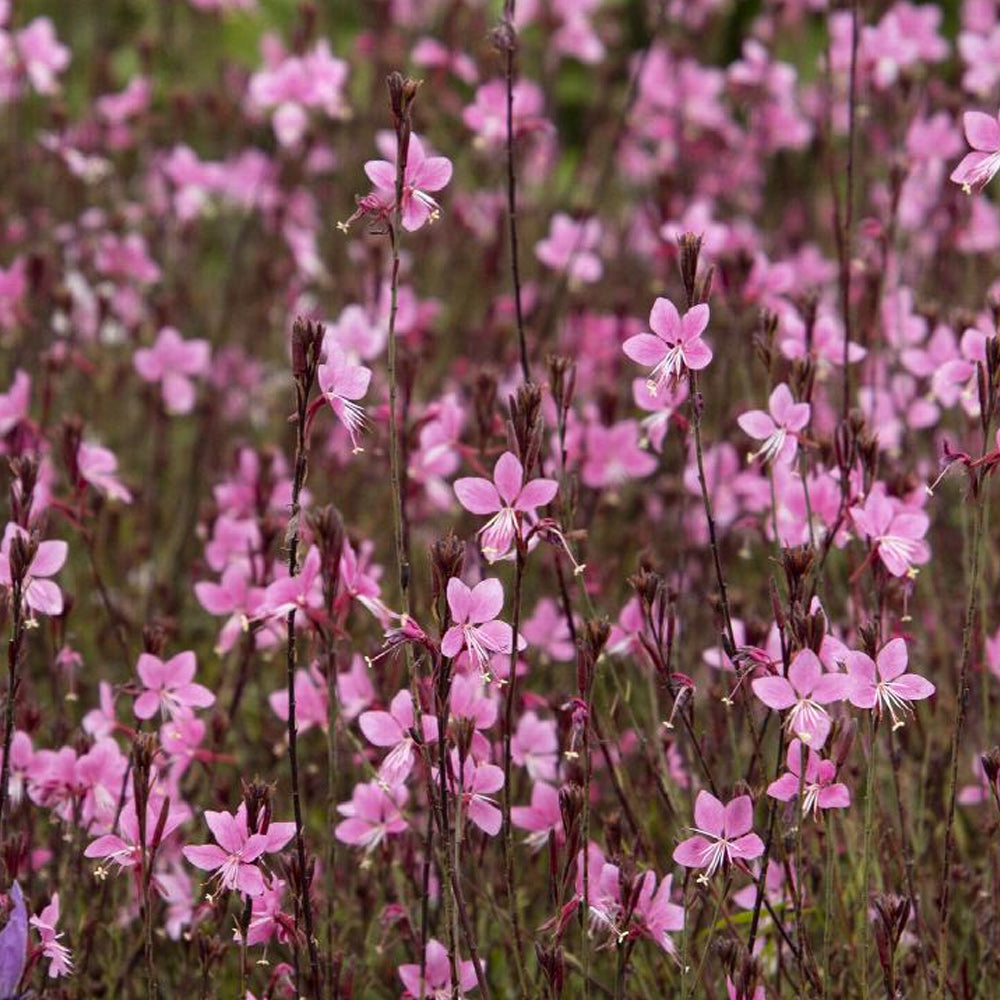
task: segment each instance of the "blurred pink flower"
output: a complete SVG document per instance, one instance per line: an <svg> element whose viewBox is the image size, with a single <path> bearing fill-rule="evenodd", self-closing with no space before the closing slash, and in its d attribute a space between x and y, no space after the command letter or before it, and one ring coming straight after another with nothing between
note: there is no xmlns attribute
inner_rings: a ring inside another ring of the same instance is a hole
<svg viewBox="0 0 1000 1000"><path fill-rule="evenodd" d="M165 407L168 413L179 415L188 413L193 409L195 401L195 388L192 382L193 377L209 373L210 347L207 340L184 340L173 327L164 327L160 332L153 347L137 349L134 358L134 367L141 377L148 382L161 384Z"/></svg>

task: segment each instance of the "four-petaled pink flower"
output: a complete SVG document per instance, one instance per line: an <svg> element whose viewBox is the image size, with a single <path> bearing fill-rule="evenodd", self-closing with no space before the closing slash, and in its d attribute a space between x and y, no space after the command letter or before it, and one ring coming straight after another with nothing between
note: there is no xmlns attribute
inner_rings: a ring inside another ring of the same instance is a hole
<svg viewBox="0 0 1000 1000"><path fill-rule="evenodd" d="M54 893L49 904L37 915L30 917L30 924L38 932L41 942L42 953L49 961L48 976L53 979L73 973L73 961L69 949L58 940L64 935L57 931L60 914L59 893Z"/></svg>
<svg viewBox="0 0 1000 1000"><path fill-rule="evenodd" d="M389 711L368 711L361 714L358 720L360 728L368 740L376 746L392 748L380 767L379 776L381 781L391 788L401 785L409 775L414 762L414 738L411 734L416 724L413 702L410 691L404 688L397 693L391 702ZM420 715L424 740L432 742L438 739L437 718L427 713Z"/></svg>
<svg viewBox="0 0 1000 1000"><path fill-rule="evenodd" d="M462 813L481 830L492 837L498 834L502 824L502 815L491 796L504 786L504 771L498 766L466 757L461 768L458 750L452 750L450 757L448 777L453 794L462 794Z"/></svg>
<svg viewBox="0 0 1000 1000"><path fill-rule="evenodd" d="M338 840L351 845L364 847L367 852L373 850L389 835L404 832L409 824L399 811L407 796L406 788L402 785L386 789L378 782L358 783L353 789L351 801L337 805L338 811L346 818L337 825L334 832Z"/></svg>
<svg viewBox="0 0 1000 1000"><path fill-rule="evenodd" d="M335 345L329 345L325 362L318 366L317 376L320 389L336 416L348 431L354 453L363 451L356 438L364 428L367 419L363 407L356 402L364 397L368 390L372 374L370 369L352 363L344 352Z"/></svg>
<svg viewBox="0 0 1000 1000"><path fill-rule="evenodd" d="M495 463L493 481L478 477L459 478L454 485L455 492L463 507L471 513L479 515L494 515L479 531L483 554L489 562L493 562L507 554L521 527L521 515L533 515L536 508L550 503L558 491L558 485L553 479L537 478L525 483L523 466L517 456L507 451Z"/></svg>
<svg viewBox="0 0 1000 1000"><path fill-rule="evenodd" d="M1000 115L993 116L980 112L972 111L964 113L963 122L966 137L973 151L967 154L949 177L952 181L961 185L966 194L981 189L992 180L1000 168Z"/></svg>
<svg viewBox="0 0 1000 1000"><path fill-rule="evenodd" d="M496 619L503 606L504 597L501 582L494 578L483 580L471 589L456 577L452 577L447 584L447 598L453 622L442 638L441 651L445 656L455 657L464 649L484 676L488 675L490 660L494 653L511 653L513 632L510 625ZM519 638L519 649L523 645Z"/></svg>
<svg viewBox="0 0 1000 1000"><path fill-rule="evenodd" d="M646 934L670 955L676 955L676 947L670 934L684 930L684 907L673 902L671 898L673 876L669 875L661 880L658 889L656 885L657 880L654 872L648 870L643 877L634 913L641 923L642 931Z"/></svg>
<svg viewBox="0 0 1000 1000"><path fill-rule="evenodd" d="M820 660L809 648L796 653L790 665L787 678L779 676L765 676L753 680L752 687L755 694L768 707L778 711L790 710L785 724L789 731L815 750L822 749L831 728L830 716L822 706L846 698L850 689L850 680L845 673L824 673Z"/></svg>
<svg viewBox="0 0 1000 1000"><path fill-rule="evenodd" d="M404 1000L416 1000L421 997L425 1000L450 1000L455 995L451 975L451 966L447 950L440 942L434 939L429 939L426 946L424 963L399 965L398 974L405 988ZM470 960L458 960L457 965L460 990L466 992L476 988L477 978L474 962Z"/></svg>
<svg viewBox="0 0 1000 1000"><path fill-rule="evenodd" d="M179 415L189 413L193 408L195 400L195 390L191 377L208 373L210 358L210 346L207 340L184 340L173 327L164 327L160 332L153 347L136 350L133 361L136 371L146 382L160 382L165 406L168 413Z"/></svg>
<svg viewBox="0 0 1000 1000"><path fill-rule="evenodd" d="M23 600L32 611L51 616L61 614L63 609L63 595L57 584L46 577L50 577L59 571L65 562L68 551L67 543L61 540L39 541L23 582ZM10 521L6 527L0 549L0 586L10 588L13 582L10 558L10 547L15 536L20 536L26 543L29 538L28 531Z"/></svg>
<svg viewBox="0 0 1000 1000"><path fill-rule="evenodd" d="M710 313L708 304L699 304L690 309L681 317L671 301L661 297L656 299L651 311L649 322L652 333L643 333L624 341L623 352L636 363L651 367L647 382L650 393L656 396L664 387L676 384L687 370L702 370L709 364L713 356L710 348L702 341L701 336L708 324Z"/></svg>
<svg viewBox="0 0 1000 1000"><path fill-rule="evenodd" d="M96 489L105 494L109 499L118 500L126 504L131 503L132 494L120 481L117 476L118 460L111 450L93 443L81 442L77 451L76 461L80 477Z"/></svg>
<svg viewBox="0 0 1000 1000"><path fill-rule="evenodd" d="M721 867L735 865L746 870L746 862L760 856L764 850L763 841L752 831L753 815L752 799L747 795L740 796L725 804L703 789L695 802L695 834L678 845L673 854L674 861L687 868L706 870L703 878L710 878Z"/></svg>
<svg viewBox="0 0 1000 1000"><path fill-rule="evenodd" d="M861 651L850 651L846 660L850 685L848 697L852 704L859 708L874 710L877 718L887 711L892 719L893 730L904 725L904 716L913 712L911 702L928 698L935 693L935 685L917 674L907 673L908 654L905 641L898 637L889 641L878 653L875 661Z"/></svg>
<svg viewBox="0 0 1000 1000"><path fill-rule="evenodd" d="M554 834L558 843L562 843L565 838L558 789L543 781L536 781L532 788L530 806L514 806L511 810L511 821L513 825L529 832L524 842L533 850L537 850L548 842L550 834Z"/></svg>
<svg viewBox="0 0 1000 1000"><path fill-rule="evenodd" d="M759 458L765 463L778 461L789 463L794 458L798 443L798 434L809 422L811 411L809 403L796 403L787 385L783 383L773 389L769 399L769 413L762 410L752 410L740 415L738 425L751 437L764 443L751 457L751 461Z"/></svg>
<svg viewBox="0 0 1000 1000"><path fill-rule="evenodd" d="M440 205L427 193L442 190L449 182L452 174L452 162L445 156L427 156L422 143L416 134L412 134L409 143L400 210L403 228L411 232L418 230L426 223L435 221L440 213ZM386 160L372 160L365 163L365 172L375 187L374 195L379 204L390 211L396 200L396 164Z"/></svg>
<svg viewBox="0 0 1000 1000"><path fill-rule="evenodd" d="M930 550L924 538L929 526L929 519L925 512L904 505L887 496L883 489L874 489L869 494L863 506L852 508L850 512L854 523L859 532L865 535L875 544L878 556L890 574L897 578L915 573L914 567L927 562L930 557Z"/></svg>
<svg viewBox="0 0 1000 1000"><path fill-rule="evenodd" d="M227 812L206 810L204 816L217 844L186 846L182 852L185 858L198 869L215 872L215 877L224 889L235 890L249 896L260 896L265 890L263 874L257 863L263 854L281 851L294 835L295 827L292 822L271 822L265 832L249 833L245 804L241 803L235 816Z"/></svg>
<svg viewBox="0 0 1000 1000"><path fill-rule="evenodd" d="M786 758L788 771L770 784L767 790L768 796L786 802L798 797L801 785L803 795L801 806L803 817L811 812L816 819L820 809L849 808L851 801L850 792L846 785L835 781L837 768L833 761L823 759L812 749L807 749L800 740L794 739L790 744ZM806 762L803 775L803 758Z"/></svg>
<svg viewBox="0 0 1000 1000"><path fill-rule="evenodd" d="M107 834L99 837L90 843L84 851L84 856L88 858L102 858L117 865L120 870L139 866L142 861L142 847L135 801L130 801L123 807L119 820L119 834ZM147 804L146 823L147 850L152 847L153 838L159 822L163 801L155 802L151 801ZM168 806L163 828L160 835L160 843L166 840L184 820L183 813Z"/></svg>
<svg viewBox="0 0 1000 1000"><path fill-rule="evenodd" d="M149 653L140 654L136 669L145 689L139 694L134 706L135 715L141 719L151 719L159 710L173 717L191 715L191 709L211 706L215 701L215 696L205 686L192 682L197 668L195 653L191 651L184 651L165 661Z"/></svg>

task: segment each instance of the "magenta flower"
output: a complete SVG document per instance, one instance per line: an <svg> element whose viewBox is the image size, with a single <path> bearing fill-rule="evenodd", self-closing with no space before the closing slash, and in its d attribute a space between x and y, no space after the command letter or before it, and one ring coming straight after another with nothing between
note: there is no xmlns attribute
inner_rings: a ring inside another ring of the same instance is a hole
<svg viewBox="0 0 1000 1000"><path fill-rule="evenodd" d="M29 609L38 613L52 616L61 614L63 610L63 595L57 584L46 577L51 577L61 569L66 560L68 552L67 542L61 540L39 541L23 583L23 598ZM30 538L26 530L11 522L7 524L0 548L0 587L11 588L13 581L10 560L10 547L15 534L26 541Z"/></svg>
<svg viewBox="0 0 1000 1000"><path fill-rule="evenodd" d="M418 230L426 223L435 221L440 216L440 205L426 192L435 192L444 188L450 181L452 174L452 163L447 157L439 156L428 157L419 136L412 134L408 146L401 207L402 223L405 230L412 232ZM378 203L390 211L395 203L396 193L396 164L385 160L372 160L365 163L365 172L375 187L374 196Z"/></svg>
<svg viewBox="0 0 1000 1000"><path fill-rule="evenodd" d="M318 366L317 376L320 389L336 416L348 431L354 454L364 451L357 443L357 436L364 428L367 420L364 409L356 401L364 397L368 390L372 374L369 368L351 363L346 354L335 345L330 345L327 350L326 361Z"/></svg>
<svg viewBox="0 0 1000 1000"><path fill-rule="evenodd" d="M490 796L504 786L504 772L500 767L466 757L462 768L457 750L452 750L448 775L453 794L462 794L462 813L485 833L492 837L499 833L502 823L502 814Z"/></svg>
<svg viewBox="0 0 1000 1000"><path fill-rule="evenodd" d="M798 433L809 423L811 408L808 403L795 403L787 384L781 383L773 390L769 399L769 412L752 410L741 415L738 419L739 426L751 437L764 442L757 452L750 456L751 460L759 458L765 463L778 461L790 463L795 455L798 443Z"/></svg>
<svg viewBox="0 0 1000 1000"><path fill-rule="evenodd" d="M81 442L78 449L76 459L80 477L110 499L130 504L132 499L132 494L117 478L118 460L111 450L92 443Z"/></svg>
<svg viewBox="0 0 1000 1000"><path fill-rule="evenodd" d="M464 649L484 676L488 676L490 660L494 653L510 653L512 648L513 631L510 625L496 619L503 606L504 597L501 582L495 579L485 579L471 589L456 577L452 577L447 584L447 598L453 622L442 638L441 651L445 656L455 657ZM518 649L524 641L519 639Z"/></svg>
<svg viewBox="0 0 1000 1000"><path fill-rule="evenodd" d="M892 719L892 729L903 727L905 715L913 713L911 702L928 698L935 693L935 685L917 674L907 673L908 654L905 641L898 637L889 641L878 653L875 662L863 652L855 651L848 653L846 662L850 684L848 698L858 708L874 710L877 718L887 711Z"/></svg>
<svg viewBox="0 0 1000 1000"><path fill-rule="evenodd" d="M952 173L950 179L961 186L966 193L980 190L993 179L1000 168L1000 114L993 116L980 112L972 111L964 113L963 120L965 135L973 151L967 154Z"/></svg>
<svg viewBox="0 0 1000 1000"><path fill-rule="evenodd" d="M195 392L192 377L207 374L210 360L210 346L207 340L184 340L173 327L164 327L160 332L153 347L136 350L134 357L134 366L139 375L147 382L160 383L165 407L168 413L179 415L188 413L194 408Z"/></svg>
<svg viewBox="0 0 1000 1000"><path fill-rule="evenodd" d="M130 801L123 807L119 820L119 834L106 834L91 842L83 852L86 858L101 858L114 863L121 870L140 866L142 859L142 847L135 801ZM147 803L146 823L147 849L152 846L152 839L158 825L162 803ZM165 841L184 820L184 814L169 807L159 842Z"/></svg>
<svg viewBox="0 0 1000 1000"><path fill-rule="evenodd" d="M214 877L225 890L236 890L248 896L260 896L265 890L264 877L257 863L263 854L281 851L294 835L295 827L292 822L272 822L265 832L249 834L245 804L241 803L235 816L227 812L206 810L204 816L217 844L186 846L182 852L185 858L197 868L217 873Z"/></svg>
<svg viewBox="0 0 1000 1000"><path fill-rule="evenodd" d="M59 893L54 893L49 904L37 915L30 917L30 924L39 934L43 956L49 961L48 976L53 979L73 973L73 961L69 949L58 940L64 935L57 931L60 914Z"/></svg>
<svg viewBox="0 0 1000 1000"><path fill-rule="evenodd" d="M650 394L656 395L666 386L674 386L687 370L702 370L709 364L713 353L700 337L708 325L710 313L707 303L696 305L681 317L671 301L661 297L656 299L651 311L649 322L652 333L643 333L626 340L623 346L624 353L636 363L653 368L647 377Z"/></svg>
<svg viewBox="0 0 1000 1000"><path fill-rule="evenodd" d="M747 795L739 796L725 805L706 790L701 790L695 804L695 825L692 829L695 835L679 844L673 854L674 861L687 868L706 869L704 878L710 878L719 868L735 865L747 871L745 862L759 857L764 852L764 845L758 836L752 832L753 806L751 798Z"/></svg>
<svg viewBox="0 0 1000 1000"><path fill-rule="evenodd" d="M405 987L404 1000L450 1000L455 994L452 981L450 960L446 948L435 939L429 939L426 946L422 977L420 963L400 965L397 971ZM477 977L474 963L470 960L457 960L460 991L470 991L477 986Z"/></svg>
<svg viewBox="0 0 1000 1000"><path fill-rule="evenodd" d="M858 531L869 538L876 547L877 554L889 573L897 578L915 574L914 567L927 562L930 557L930 550L924 539L929 526L929 517L922 511L913 509L888 497L882 489L872 489L863 506L851 508L851 516Z"/></svg>
<svg viewBox="0 0 1000 1000"><path fill-rule="evenodd" d="M135 715L141 719L151 719L158 710L173 717L191 715L191 709L211 706L215 701L215 696L206 687L193 682L197 666L195 652L184 651L165 661L149 653L140 654L136 670L145 688L137 697L134 707Z"/></svg>
<svg viewBox="0 0 1000 1000"><path fill-rule="evenodd" d="M634 914L640 921L643 932L648 936L670 955L676 955L676 947L670 935L683 930L684 924L684 907L671 901L672 883L672 875L667 876L661 880L657 889L655 872L647 871L643 877Z"/></svg>
<svg viewBox="0 0 1000 1000"><path fill-rule="evenodd" d="M851 682L845 673L824 673L820 659L809 649L803 649L796 654L790 665L787 678L773 675L757 678L751 682L753 691L764 704L777 711L791 710L785 720L788 730L817 752L825 743L831 727L830 717L823 706L848 697Z"/></svg>
<svg viewBox="0 0 1000 1000"><path fill-rule="evenodd" d="M386 789L378 782L355 784L350 801L338 805L338 812L346 818L336 826L334 833L337 839L350 845L364 847L367 852L373 850L389 835L405 832L408 826L407 822L400 812L400 807L405 801L407 794L405 787L401 785Z"/></svg>
<svg viewBox="0 0 1000 1000"><path fill-rule="evenodd" d="M391 702L389 711L368 711L361 714L358 719L359 725L366 738L374 745L391 749L381 765L379 773L380 779L391 789L404 783L412 768L415 758L413 730L417 726L411 692L405 688L397 693ZM424 740L433 741L438 739L437 720L434 715L422 714L421 719Z"/></svg>
<svg viewBox="0 0 1000 1000"><path fill-rule="evenodd" d="M815 819L820 809L849 808L851 801L850 792L846 785L836 782L836 765L830 760L824 760L810 748L806 757L806 748L800 740L794 738L789 747L786 760L788 771L770 784L766 793L773 798L786 802L798 797L801 784L803 792L802 811L803 816L811 813ZM803 758L805 762L805 774L802 773Z"/></svg>
<svg viewBox="0 0 1000 1000"><path fill-rule="evenodd" d="M530 849L536 850L542 847L548 842L550 833L555 835L557 842L562 843L565 838L558 789L543 781L536 781L532 788L530 806L515 806L511 808L511 821L513 825L528 832L525 842Z"/></svg>
<svg viewBox="0 0 1000 1000"><path fill-rule="evenodd" d="M521 515L534 515L536 508L550 503L558 491L558 485L553 479L537 478L525 483L523 466L517 456L506 451L495 463L493 481L477 477L459 478L454 485L455 492L463 507L471 513L479 515L494 515L479 531L483 553L489 562L493 562L507 554L515 538L521 534Z"/></svg>

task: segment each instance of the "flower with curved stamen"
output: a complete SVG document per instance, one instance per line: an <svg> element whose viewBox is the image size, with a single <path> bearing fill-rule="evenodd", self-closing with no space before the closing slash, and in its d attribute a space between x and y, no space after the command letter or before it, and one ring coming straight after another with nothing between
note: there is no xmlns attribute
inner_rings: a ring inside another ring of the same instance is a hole
<svg viewBox="0 0 1000 1000"><path fill-rule="evenodd" d="M534 515L535 509L550 503L557 493L558 485L553 479L538 478L525 482L523 465L512 452L505 452L495 463L493 481L478 477L459 478L454 485L455 492L463 507L473 514L494 516L478 531L484 556L490 563L506 555L521 530L522 515Z"/></svg>
<svg viewBox="0 0 1000 1000"><path fill-rule="evenodd" d="M494 653L511 653L514 632L510 625L496 618L503 606L504 596L501 581L494 579L483 580L473 588L468 588L458 577L452 577L447 584L447 598L453 622L442 638L441 651L445 656L455 657L464 649L483 675L488 678L490 660ZM527 644L518 636L518 650Z"/></svg>
<svg viewBox="0 0 1000 1000"><path fill-rule="evenodd" d="M822 759L813 749L807 749L800 740L794 739L790 744L786 758L788 771L770 784L767 790L768 795L785 803L799 796L800 787L803 793L801 806L803 817L811 813L816 819L820 810L835 808L849 808L851 801L850 792L846 785L835 781L837 768L833 761Z"/></svg>
<svg viewBox="0 0 1000 1000"><path fill-rule="evenodd" d="M824 673L820 660L810 649L803 649L796 654L790 665L787 678L779 676L767 676L754 679L751 685L755 694L768 707L778 711L790 710L785 724L791 733L815 750L821 749L827 738L831 725L830 717L823 706L847 698L851 682L845 673Z"/></svg>
<svg viewBox="0 0 1000 1000"><path fill-rule="evenodd" d="M853 651L848 654L846 662L850 684L849 699L857 708L872 709L879 718L887 712L892 720L892 729L904 726L905 716L913 714L911 702L928 698L936 691L934 684L917 674L907 673L908 654L905 641L897 636L881 648L874 661L863 652Z"/></svg>
<svg viewBox="0 0 1000 1000"><path fill-rule="evenodd" d="M701 790L695 804L695 826L691 828L695 835L679 844L673 854L674 861L687 868L706 870L703 878L709 879L720 869L733 865L746 869L746 862L760 856L764 850L763 841L752 831L753 813L752 799L747 795L739 796L725 805L709 792Z"/></svg>
<svg viewBox="0 0 1000 1000"><path fill-rule="evenodd" d="M863 506L850 508L851 517L858 531L869 538L874 544L879 558L890 574L896 577L912 575L916 572L915 567L930 560L930 550L924 538L929 526L929 519L926 513L899 503L888 497L882 489L872 489Z"/></svg>
<svg viewBox="0 0 1000 1000"><path fill-rule="evenodd" d="M699 304L686 311L682 318L671 301L662 297L656 299L651 311L649 322L652 333L643 333L625 340L623 351L632 360L639 364L652 367L647 382L650 394L656 396L664 387L675 385L687 370L702 370L709 364L713 356L710 348L700 338L708 324L710 313L708 304Z"/></svg>
<svg viewBox="0 0 1000 1000"><path fill-rule="evenodd" d="M811 408L808 403L796 403L787 385L783 383L774 388L769 398L769 411L753 410L741 414L738 420L739 425L750 437L763 442L760 448L750 456L751 460L760 459L765 463L780 461L789 464L794 457L798 446L798 432L804 428L810 419Z"/></svg>
<svg viewBox="0 0 1000 1000"><path fill-rule="evenodd" d="M952 181L962 186L964 192L968 194L974 190L979 191L992 180L1000 168L1000 115L991 116L981 112L971 111L964 114L963 123L966 138L972 149L962 160L949 177Z"/></svg>
<svg viewBox="0 0 1000 1000"><path fill-rule="evenodd" d="M336 416L348 431L354 453L363 451L356 438L364 429L367 422L365 411L356 401L364 397L368 390L372 374L370 369L352 363L344 352L332 343L327 349L326 361L318 366L317 377L320 389Z"/></svg>
<svg viewBox="0 0 1000 1000"><path fill-rule="evenodd" d="M215 701L215 696L204 686L193 682L197 666L195 653L189 650L180 653L166 661L146 652L140 655L136 670L145 688L137 697L134 707L135 715L141 719L151 719L158 710L173 717L190 715L193 708L210 707Z"/></svg>

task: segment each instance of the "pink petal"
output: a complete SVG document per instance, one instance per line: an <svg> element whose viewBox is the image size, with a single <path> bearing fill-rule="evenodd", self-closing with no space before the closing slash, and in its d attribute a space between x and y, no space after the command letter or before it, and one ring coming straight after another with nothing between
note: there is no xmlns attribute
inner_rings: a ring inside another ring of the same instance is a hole
<svg viewBox="0 0 1000 1000"><path fill-rule="evenodd" d="M696 827L704 832L721 836L725 828L726 810L722 802L709 792L702 790L696 800L694 812L695 823Z"/></svg>
<svg viewBox="0 0 1000 1000"><path fill-rule="evenodd" d="M840 783L836 783L820 790L817 799L818 804L822 809L835 808L848 808L851 803L850 792L844 784Z"/></svg>
<svg viewBox="0 0 1000 1000"><path fill-rule="evenodd" d="M236 853L243 847L246 837L246 833L234 816L226 812L206 810L204 814L205 820L218 844L229 853Z"/></svg>
<svg viewBox="0 0 1000 1000"><path fill-rule="evenodd" d="M707 367L713 357L713 352L704 341L697 339L685 344L682 353L683 359L688 368L694 371L699 371Z"/></svg>
<svg viewBox="0 0 1000 1000"><path fill-rule="evenodd" d="M495 836L500 830L502 823L501 811L493 804L474 797L469 803L468 814L471 821L488 835Z"/></svg>
<svg viewBox="0 0 1000 1000"><path fill-rule="evenodd" d="M468 621L475 623L482 623L495 619L502 609L504 601L503 586L497 578L489 578L478 583L471 592L468 614Z"/></svg>
<svg viewBox="0 0 1000 1000"><path fill-rule="evenodd" d="M456 480L454 484L454 491L462 507L471 513L479 515L488 515L499 511L501 507L500 497L493 483L483 478L466 477Z"/></svg>
<svg viewBox="0 0 1000 1000"><path fill-rule="evenodd" d="M521 491L514 506L516 510L524 512L549 504L554 498L558 490L558 483L554 480L543 478L537 478L527 483Z"/></svg>
<svg viewBox="0 0 1000 1000"><path fill-rule="evenodd" d="M650 314L649 324L653 332L660 335L663 339L672 344L682 340L682 325L680 316L675 306L669 299L658 297L655 301Z"/></svg>
<svg viewBox="0 0 1000 1000"><path fill-rule="evenodd" d="M688 344L700 337L707 327L710 316L709 307L705 302L694 306L686 312L681 321L683 333L683 339L686 349Z"/></svg>
<svg viewBox="0 0 1000 1000"><path fill-rule="evenodd" d="M429 191L437 191L445 187L451 179L453 170L452 162L447 157L435 156L426 159L421 165L416 175L412 178L412 182L415 187Z"/></svg>
<svg viewBox="0 0 1000 1000"><path fill-rule="evenodd" d="M753 410L742 414L738 417L737 422L741 429L749 436L758 440L763 440L769 437L775 429L774 421L768 414L761 410Z"/></svg>
<svg viewBox="0 0 1000 1000"><path fill-rule="evenodd" d="M781 711L789 708L798 701L795 692L791 685L786 679L775 676L768 676L752 680L752 688L757 697L770 708Z"/></svg>
<svg viewBox="0 0 1000 1000"><path fill-rule="evenodd" d="M506 452L497 460L494 470L494 480L499 495L507 506L511 506L521 490L523 482L523 467L518 458L511 452Z"/></svg>
<svg viewBox="0 0 1000 1000"><path fill-rule="evenodd" d="M973 149L983 152L990 153L1000 150L1000 125L996 117L978 111L968 111L963 116L963 124L966 137Z"/></svg>
<svg viewBox="0 0 1000 1000"><path fill-rule="evenodd" d="M228 854L216 845L195 845L182 848L183 855L191 864L200 869L208 871L213 871L224 865L228 858Z"/></svg>
<svg viewBox="0 0 1000 1000"><path fill-rule="evenodd" d="M458 577L453 577L448 581L447 590L447 597L452 617L456 623L464 623L468 621L472 599L472 592Z"/></svg>
<svg viewBox="0 0 1000 1000"><path fill-rule="evenodd" d="M762 855L764 851L764 845L759 836L754 833L750 833L745 836L739 838L730 845L730 854L745 860L752 860Z"/></svg>
<svg viewBox="0 0 1000 1000"><path fill-rule="evenodd" d="M133 709L137 717L144 720L152 718L158 712L160 705L158 693L151 691L146 691L139 695L134 704Z"/></svg>
<svg viewBox="0 0 1000 1000"><path fill-rule="evenodd" d="M28 586L26 594L26 600L29 606L35 611L47 615L55 616L61 614L63 610L63 600L62 593L57 584L50 580L31 580Z"/></svg>
<svg viewBox="0 0 1000 1000"><path fill-rule="evenodd" d="M395 191L396 175L396 165L383 160L373 160L366 163L364 168L366 174L376 188L391 192Z"/></svg>
<svg viewBox="0 0 1000 1000"><path fill-rule="evenodd" d="M786 773L774 781L767 787L767 794L771 797L786 802L791 800L797 796L799 788L799 778L795 775L790 773Z"/></svg>
<svg viewBox="0 0 1000 1000"><path fill-rule="evenodd" d="M908 659L908 654L905 641L901 637L896 637L886 644L879 652L877 656L877 672L882 680L891 680L903 674L906 670Z"/></svg>
<svg viewBox="0 0 1000 1000"><path fill-rule="evenodd" d="M361 714L358 719L359 726L369 742L376 746L385 747L394 746L406 737L398 722L388 712L380 711L368 711ZM445 655L452 656L456 653L445 653Z"/></svg>
<svg viewBox="0 0 1000 1000"><path fill-rule="evenodd" d="M444 655L448 657L456 657L462 648L464 643L464 636L461 628L457 626L452 626L446 632L442 639L441 646L441 650Z"/></svg>
<svg viewBox="0 0 1000 1000"><path fill-rule="evenodd" d="M625 341L622 348L627 357L638 364L649 367L654 367L662 361L668 350L668 345L658 337L648 334L641 334L629 338Z"/></svg>
<svg viewBox="0 0 1000 1000"><path fill-rule="evenodd" d="M694 869L704 867L703 859L705 852L711 848L711 842L702 836L696 835L681 842L675 849L672 856L675 862L685 867Z"/></svg>
<svg viewBox="0 0 1000 1000"><path fill-rule="evenodd" d="M811 698L819 704L823 705L842 700L848 697L852 686L848 675L840 673L827 673L820 677L812 689Z"/></svg>
<svg viewBox="0 0 1000 1000"><path fill-rule="evenodd" d="M753 822L753 804L749 795L743 795L732 800L725 806L724 829L724 835L728 839L740 836L751 829Z"/></svg>
<svg viewBox="0 0 1000 1000"><path fill-rule="evenodd" d="M45 577L52 576L61 569L67 559L68 547L67 542L60 540L52 540L48 541L42 541L39 545L35 556L31 563L30 572L33 577Z"/></svg>
<svg viewBox="0 0 1000 1000"><path fill-rule="evenodd" d="M906 674L895 679L888 685L891 690L909 701L923 700L933 695L936 689L931 682L916 674Z"/></svg>
<svg viewBox="0 0 1000 1000"><path fill-rule="evenodd" d="M822 665L814 653L809 649L805 649L796 654L789 669L789 680L799 695L807 695L813 690L823 673Z"/></svg>

